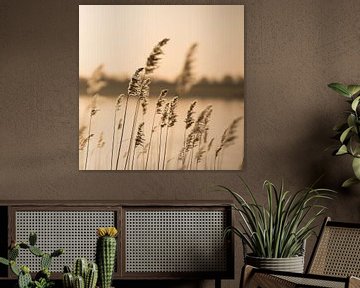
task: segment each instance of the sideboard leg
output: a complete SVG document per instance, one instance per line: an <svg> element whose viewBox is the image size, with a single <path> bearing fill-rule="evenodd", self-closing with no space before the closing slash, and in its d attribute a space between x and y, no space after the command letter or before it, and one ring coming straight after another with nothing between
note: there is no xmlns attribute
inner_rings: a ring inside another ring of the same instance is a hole
<svg viewBox="0 0 360 288"><path fill-rule="evenodd" d="M215 288L221 288L221 279L220 278L216 278L215 281Z"/></svg>

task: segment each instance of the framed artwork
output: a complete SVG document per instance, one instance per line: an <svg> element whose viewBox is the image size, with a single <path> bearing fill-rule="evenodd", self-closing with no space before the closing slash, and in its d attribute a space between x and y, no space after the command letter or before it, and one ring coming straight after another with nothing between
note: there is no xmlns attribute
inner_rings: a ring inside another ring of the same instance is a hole
<svg viewBox="0 0 360 288"><path fill-rule="evenodd" d="M244 155L244 5L79 5L79 170L239 170L242 166Z"/></svg>

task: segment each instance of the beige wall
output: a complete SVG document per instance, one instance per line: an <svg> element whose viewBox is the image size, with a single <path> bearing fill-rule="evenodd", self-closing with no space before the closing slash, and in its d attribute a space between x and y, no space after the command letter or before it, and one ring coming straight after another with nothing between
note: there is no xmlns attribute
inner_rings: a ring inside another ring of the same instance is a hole
<svg viewBox="0 0 360 288"><path fill-rule="evenodd" d="M346 106L342 98L329 90L326 85L331 82L360 82L360 8L359 0L299 0L235 1L226 3L245 4L246 56L246 108L246 137L245 166L243 171L195 172L78 172L78 2L70 0L56 1L22 1L0 0L0 148L0 200L29 199L64 199L69 200L110 199L131 200L135 199L190 200L224 199L227 195L212 191L209 187L213 184L223 184L233 187L239 186L238 174L242 175L257 192L258 197L265 199L261 187L263 180L268 178L279 184L282 178L290 189L296 189L309 184L319 176L326 173L320 185L339 190L338 200L334 201L328 214L338 220L360 222L360 195L359 186L347 191L339 189L340 184L351 172L350 164L343 158L333 158L325 148L331 144L332 127L339 121ZM225 287L237 287L237 281L227 281ZM241 255L237 252L238 260L236 270L240 269ZM94 0L80 3L85 4L105 3ZM127 3L107 0L106 3ZM196 3L220 3L216 2L200 1ZM212 282L201 285L211 287ZM143 4L147 1L130 1ZM190 287L190 282L182 285Z"/></svg>

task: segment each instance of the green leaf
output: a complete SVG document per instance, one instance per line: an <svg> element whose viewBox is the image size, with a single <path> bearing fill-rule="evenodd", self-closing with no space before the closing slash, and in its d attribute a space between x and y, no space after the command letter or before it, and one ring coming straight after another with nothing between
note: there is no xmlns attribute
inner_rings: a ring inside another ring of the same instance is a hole
<svg viewBox="0 0 360 288"><path fill-rule="evenodd" d="M353 170L355 175L357 178L358 179L360 180L360 158L356 158L356 156L353 160L352 165Z"/></svg>
<svg viewBox="0 0 360 288"><path fill-rule="evenodd" d="M338 150L336 154L337 155L343 155L348 153L348 151L346 145L342 145Z"/></svg>
<svg viewBox="0 0 360 288"><path fill-rule="evenodd" d="M348 135L352 128L352 127L353 126L349 127L341 134L340 139L341 143L345 143L344 142L346 139Z"/></svg>
<svg viewBox="0 0 360 288"><path fill-rule="evenodd" d="M348 91L351 96L353 96L360 92L360 85L348 85L347 88Z"/></svg>
<svg viewBox="0 0 360 288"><path fill-rule="evenodd" d="M9 265L9 260L2 257L0 257L0 263L5 265Z"/></svg>
<svg viewBox="0 0 360 288"><path fill-rule="evenodd" d="M353 101L351 105L352 110L355 111L356 111L358 104L359 104L360 96L356 97Z"/></svg>
<svg viewBox="0 0 360 288"><path fill-rule="evenodd" d="M327 86L332 89L338 93L339 94L346 97L350 98L351 96L350 92L348 90L347 86L340 83L332 83Z"/></svg>
<svg viewBox="0 0 360 288"><path fill-rule="evenodd" d="M348 145L348 150L350 150L351 154L355 157L360 157L360 138L356 135L352 135L350 138Z"/></svg>
<svg viewBox="0 0 360 288"><path fill-rule="evenodd" d="M10 261L10 267L13 273L18 276L19 275L21 271L19 267L17 266L15 261Z"/></svg>
<svg viewBox="0 0 360 288"><path fill-rule="evenodd" d="M347 123L349 127L351 126L355 126L356 117L355 115L351 113L348 117L347 119Z"/></svg>
<svg viewBox="0 0 360 288"><path fill-rule="evenodd" d="M353 185L358 184L360 183L360 180L355 177L351 177L353 178L350 178L343 182L342 187L347 188Z"/></svg>

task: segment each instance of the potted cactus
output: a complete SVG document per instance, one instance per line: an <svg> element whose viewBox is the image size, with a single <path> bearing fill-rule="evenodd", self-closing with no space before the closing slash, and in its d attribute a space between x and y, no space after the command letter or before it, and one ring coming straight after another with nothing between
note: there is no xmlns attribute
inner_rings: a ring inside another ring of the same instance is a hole
<svg viewBox="0 0 360 288"><path fill-rule="evenodd" d="M36 246L37 238L36 233L30 233L29 239L29 243L19 242L20 243L12 242L8 252L8 259L0 257L0 263L5 265L10 266L11 271L18 277L18 288L48 288L53 286L54 284L50 279L50 266L54 257L57 257L63 254L63 249L58 249L51 253L47 253L43 252L40 248ZM27 250L34 255L40 258L40 262L41 270L36 274L33 280L31 276L29 267L25 265L19 266L16 262L20 249L24 249Z"/></svg>
<svg viewBox="0 0 360 288"><path fill-rule="evenodd" d="M75 262L73 271L72 273L70 267L66 266L64 267L63 280L63 288L95 288L97 283L98 275L98 268L96 263L89 262L84 258L78 258Z"/></svg>
<svg viewBox="0 0 360 288"><path fill-rule="evenodd" d="M116 248L117 244L116 237L118 233L117 229L114 227L102 227L97 229L97 234L98 236L96 250L96 259L99 270L99 288L111 288L112 277L114 270L116 255Z"/></svg>

